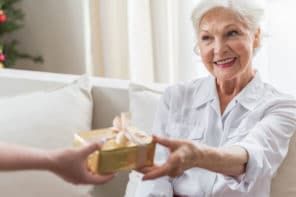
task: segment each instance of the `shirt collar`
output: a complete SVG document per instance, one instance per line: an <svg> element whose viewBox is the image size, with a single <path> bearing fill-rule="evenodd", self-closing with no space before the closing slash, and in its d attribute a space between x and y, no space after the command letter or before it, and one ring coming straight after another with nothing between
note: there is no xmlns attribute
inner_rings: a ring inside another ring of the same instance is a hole
<svg viewBox="0 0 296 197"><path fill-rule="evenodd" d="M194 101L193 106L196 108L200 107L200 106L213 100L217 97L216 88L215 78L213 76L209 76L203 79L202 80L201 84L198 85L198 87L196 87L194 95Z"/></svg>
<svg viewBox="0 0 296 197"><path fill-rule="evenodd" d="M244 107L249 110L253 110L258 104L258 102L262 97L264 93L264 84L262 80L258 71L256 71L256 73L253 79L248 83L246 87L242 89L242 91L235 97L236 101Z"/></svg>
<svg viewBox="0 0 296 197"><path fill-rule="evenodd" d="M257 70L256 73L254 77L241 91L234 99L240 104L244 107L249 110L253 110L256 106L263 93L264 88L264 84L261 79L260 75ZM199 86L195 88L194 99L195 99L193 105L196 109L204 104L219 98L218 97L216 87L216 81L215 77L211 76L207 76L209 77L204 78Z"/></svg>

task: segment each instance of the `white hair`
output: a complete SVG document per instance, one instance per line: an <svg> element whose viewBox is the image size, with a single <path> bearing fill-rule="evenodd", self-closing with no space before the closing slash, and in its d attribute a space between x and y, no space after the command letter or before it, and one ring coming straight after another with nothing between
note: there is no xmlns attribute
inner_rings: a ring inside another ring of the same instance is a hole
<svg viewBox="0 0 296 197"><path fill-rule="evenodd" d="M197 34L199 31L199 26L202 18L206 13L214 8L219 7L221 7L229 9L233 11L238 14L238 18L239 16L247 24L250 29L251 30L255 30L260 27L264 17L264 2L261 0L198 0L200 1L193 11L192 16L192 20L194 28Z"/></svg>
<svg viewBox="0 0 296 197"><path fill-rule="evenodd" d="M261 26L265 16L265 8L264 10L265 2L262 0L199 0L199 2L193 11L192 16L192 20L193 26L197 34L199 33L199 29L200 23L204 15L209 11L215 8L219 7L226 8L231 10L237 14L238 18L244 22L250 30L255 32L259 27L261 31L259 46L254 50L254 55L256 55L261 46L262 39L262 35L266 35L262 32ZM198 56L199 55L198 44L197 44L194 50ZM198 38L197 41L198 42Z"/></svg>

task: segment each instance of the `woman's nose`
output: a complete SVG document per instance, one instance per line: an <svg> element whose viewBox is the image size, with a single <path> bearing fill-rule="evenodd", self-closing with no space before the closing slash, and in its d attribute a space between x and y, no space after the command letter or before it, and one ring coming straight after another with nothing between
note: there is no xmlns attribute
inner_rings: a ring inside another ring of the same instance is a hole
<svg viewBox="0 0 296 197"><path fill-rule="evenodd" d="M226 50L227 47L226 47L225 43L221 40L215 40L213 48L215 54L223 54Z"/></svg>

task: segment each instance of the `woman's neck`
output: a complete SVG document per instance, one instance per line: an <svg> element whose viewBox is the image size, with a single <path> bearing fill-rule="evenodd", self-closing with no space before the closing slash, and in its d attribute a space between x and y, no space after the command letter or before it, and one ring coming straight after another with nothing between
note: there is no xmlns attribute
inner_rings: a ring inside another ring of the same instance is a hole
<svg viewBox="0 0 296 197"><path fill-rule="evenodd" d="M239 93L254 77L256 72L252 69L246 73L243 73L239 76L230 80L226 80L220 81L217 79L216 83L218 96L219 96L221 112L222 114L229 103L235 96L239 94Z"/></svg>
<svg viewBox="0 0 296 197"><path fill-rule="evenodd" d="M216 83L217 87L217 91L219 95L228 97L229 96L235 96L251 81L254 77L256 72L252 69L250 69L250 70L240 74L240 75L232 79L228 80L221 80L217 79Z"/></svg>

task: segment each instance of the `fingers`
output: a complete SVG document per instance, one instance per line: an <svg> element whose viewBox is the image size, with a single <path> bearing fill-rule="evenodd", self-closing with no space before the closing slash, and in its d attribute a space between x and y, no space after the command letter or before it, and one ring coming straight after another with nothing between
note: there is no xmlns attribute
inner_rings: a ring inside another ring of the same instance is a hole
<svg viewBox="0 0 296 197"><path fill-rule="evenodd" d="M87 145L81 148L80 150L82 154L83 155L87 156L95 151L99 150L101 147L102 146L98 143L94 143Z"/></svg>
<svg viewBox="0 0 296 197"><path fill-rule="evenodd" d="M89 176L88 179L88 183L91 184L102 184L107 182L114 178L115 174L101 175L93 175L93 174Z"/></svg>
<svg viewBox="0 0 296 197"><path fill-rule="evenodd" d="M177 148L178 146L178 142L175 140L165 138L157 136L153 136L153 140L157 143L166 147L173 150Z"/></svg>
<svg viewBox="0 0 296 197"><path fill-rule="evenodd" d="M155 166L155 167L149 169L145 169L143 173L144 173L143 181L144 180L148 180L158 178L163 176L176 177L181 175L185 172L184 171L183 169L178 167L179 166L174 166L167 164L159 167Z"/></svg>
<svg viewBox="0 0 296 197"><path fill-rule="evenodd" d="M146 169L147 171L143 178L143 180L148 180L157 178L168 175L170 171L170 166L167 164L165 164L161 166L148 169Z"/></svg>
<svg viewBox="0 0 296 197"><path fill-rule="evenodd" d="M150 167L145 167L138 169L135 170L137 171L144 174L148 173L148 172L153 170L157 168L157 166L148 166Z"/></svg>

